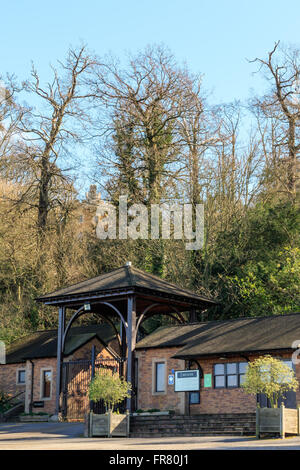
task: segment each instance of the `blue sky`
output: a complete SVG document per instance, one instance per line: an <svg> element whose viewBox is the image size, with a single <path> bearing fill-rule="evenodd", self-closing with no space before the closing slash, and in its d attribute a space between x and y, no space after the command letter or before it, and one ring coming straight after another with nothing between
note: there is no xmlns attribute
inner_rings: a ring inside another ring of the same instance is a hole
<svg viewBox="0 0 300 470"><path fill-rule="evenodd" d="M101 0L53 0L46 2L34 0L14 0L10 2L1 2L0 55L1 73L12 72L20 79L28 78L32 59L44 80L49 75L49 64L64 56L70 45L78 45L81 41L87 43L90 49L101 55L109 51L122 58L127 51L134 52L151 43L163 43L169 47L179 62L185 61L192 71L204 73L205 77L204 82L207 89L213 91L213 102L227 102L236 99L244 100L248 97L251 88L261 92L266 84L259 76L251 74L256 70L256 65L247 63L247 58L264 57L278 39L285 43L299 45L300 17L300 1L292 0L287 4L277 0L210 0L150 0L115 0L110 2Z"/></svg>

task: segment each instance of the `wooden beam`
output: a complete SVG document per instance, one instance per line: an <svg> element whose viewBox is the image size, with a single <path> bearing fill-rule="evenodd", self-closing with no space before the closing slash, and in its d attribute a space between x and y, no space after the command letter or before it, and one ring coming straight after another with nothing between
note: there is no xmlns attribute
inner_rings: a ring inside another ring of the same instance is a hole
<svg viewBox="0 0 300 470"><path fill-rule="evenodd" d="M134 382L133 384L134 378L132 373L133 371L133 365L136 333L136 301L135 296L129 296L127 302L127 325L126 329L127 349L128 354L127 367L127 381L131 383L133 389L134 386ZM131 397L127 399L127 410L130 412L132 408L132 399Z"/></svg>
<svg viewBox="0 0 300 470"><path fill-rule="evenodd" d="M59 310L58 332L57 339L57 359L56 392L56 398L55 411L58 416L60 409L60 398L61 386L62 380L61 382L62 368L63 346L63 341L65 325L65 307L60 307Z"/></svg>

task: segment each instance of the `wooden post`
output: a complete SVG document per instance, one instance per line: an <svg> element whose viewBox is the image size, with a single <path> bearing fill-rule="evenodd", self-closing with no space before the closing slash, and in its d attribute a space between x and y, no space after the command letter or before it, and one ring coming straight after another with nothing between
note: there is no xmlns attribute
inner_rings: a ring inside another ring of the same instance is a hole
<svg viewBox="0 0 300 470"><path fill-rule="evenodd" d="M93 427L93 414L92 410L89 414L89 437L93 437L93 431L92 433Z"/></svg>
<svg viewBox="0 0 300 470"><path fill-rule="evenodd" d="M130 435L130 414L128 410L126 410L126 413L127 417L126 415L127 424L126 422L127 426L127 437L131 436Z"/></svg>
<svg viewBox="0 0 300 470"><path fill-rule="evenodd" d="M120 376L124 378L126 378L125 375L126 374L125 367L125 362L127 355L127 349L126 334L126 330L122 321L120 323L120 331L121 351L121 355L120 372Z"/></svg>
<svg viewBox="0 0 300 470"><path fill-rule="evenodd" d="M256 438L259 439L260 437L260 408L258 405L256 408Z"/></svg>
<svg viewBox="0 0 300 470"><path fill-rule="evenodd" d="M112 410L109 410L108 413L108 437L111 438L112 436Z"/></svg>
<svg viewBox="0 0 300 470"><path fill-rule="evenodd" d="M59 319L58 324L57 347L57 361L56 392L56 400L55 413L58 415L60 411L60 400L61 384L62 362L63 353L62 348L64 332L65 324L65 307L59 307Z"/></svg>
<svg viewBox="0 0 300 470"><path fill-rule="evenodd" d="M132 373L133 367L133 352L135 348L136 328L136 304L134 296L129 296L127 302L127 323L126 334L128 354L127 369L127 381L131 383L133 390L134 386ZM132 409L132 399L130 396L127 400L127 408L131 413Z"/></svg>
<svg viewBox="0 0 300 470"><path fill-rule="evenodd" d="M197 321L197 316L195 308L194 308L190 310L189 313L189 323L193 323Z"/></svg>
<svg viewBox="0 0 300 470"><path fill-rule="evenodd" d="M92 346L91 357L91 379L93 380L95 376L95 361L96 349L95 345ZM94 402L91 399L90 401L90 411L94 410L93 409Z"/></svg>
<svg viewBox="0 0 300 470"><path fill-rule="evenodd" d="M297 410L297 427L298 435L300 435L300 407L298 407Z"/></svg>
<svg viewBox="0 0 300 470"><path fill-rule="evenodd" d="M280 409L280 435L283 440L285 437L285 427L284 410L284 404L282 401Z"/></svg>

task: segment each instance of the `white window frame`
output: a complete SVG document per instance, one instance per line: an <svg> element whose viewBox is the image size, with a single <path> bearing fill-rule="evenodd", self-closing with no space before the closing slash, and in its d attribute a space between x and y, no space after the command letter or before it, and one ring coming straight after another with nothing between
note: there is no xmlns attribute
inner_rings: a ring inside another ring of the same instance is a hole
<svg viewBox="0 0 300 470"><path fill-rule="evenodd" d="M19 386L25 386L26 384L26 369L25 367L21 367L16 370L16 385ZM21 371L25 372L25 382L19 382L19 372L21 372Z"/></svg>
<svg viewBox="0 0 300 470"><path fill-rule="evenodd" d="M167 392L167 362L165 358L153 358L152 363L152 395L165 395ZM165 371L164 372L164 390L162 391L156 391L156 365L158 364L164 364Z"/></svg>
<svg viewBox="0 0 300 470"><path fill-rule="evenodd" d="M51 367L44 367L40 369L40 400L45 401L49 401L52 399L53 383L53 368ZM44 372L47 371L51 372L50 392L50 397L43 397L43 380Z"/></svg>

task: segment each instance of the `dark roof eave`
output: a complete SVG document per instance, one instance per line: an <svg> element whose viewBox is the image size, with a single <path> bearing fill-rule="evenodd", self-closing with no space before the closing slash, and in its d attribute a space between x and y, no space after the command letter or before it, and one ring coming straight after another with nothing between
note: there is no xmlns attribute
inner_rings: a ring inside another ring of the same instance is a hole
<svg viewBox="0 0 300 470"><path fill-rule="evenodd" d="M142 293L154 296L156 295L170 299L177 300L178 302L185 303L192 305L193 304L196 306L202 304L200 305L206 304L217 305L220 303L219 302L203 297L199 296L196 294L191 294L191 296L179 294L172 293L168 293L163 291L153 289L138 287L134 288L138 292L142 292Z"/></svg>
<svg viewBox="0 0 300 470"><path fill-rule="evenodd" d="M203 357L213 357L222 355L224 356L228 355L229 356L236 355L257 354L262 353L264 354L269 353L273 353L277 351L281 351L282 352L284 351L289 352L294 351L294 349L290 347L280 348L279 346L278 348L266 349L245 350L227 351L221 351L212 353L194 354L176 354L172 356L172 358L179 359L187 360L191 359L195 359Z"/></svg>
<svg viewBox="0 0 300 470"><path fill-rule="evenodd" d="M157 296L173 300L179 303L185 303L190 306L203 306L203 304L209 306L220 304L214 300L195 295L196 296L191 295L191 296L165 292L157 289L157 290L135 286L136 287L91 292L79 293L72 295L65 295L54 297L48 297L44 296L36 298L35 300L49 305L59 305L69 303L75 303L80 300L89 300L98 299L123 295L142 293L145 295Z"/></svg>
<svg viewBox="0 0 300 470"><path fill-rule="evenodd" d="M65 295L54 297L49 297L43 296L34 299L38 302L44 303L48 305L59 305L67 303L75 303L79 301L98 299L110 297L117 297L126 294L126 295L135 293L133 289L128 289L124 288L121 290L115 290L97 291L90 293L79 293L72 295Z"/></svg>
<svg viewBox="0 0 300 470"><path fill-rule="evenodd" d="M110 347L95 333L94 335L78 346L72 348L68 353L69 354L64 354L63 357L66 358L71 355L73 354L79 349L83 347L93 339L96 337L103 346L109 352L116 358L120 358L119 354ZM29 355L21 357L21 362L26 362L26 360L33 360L51 358L57 358L57 354L53 352L53 354L42 355L38 356L33 355L33 356Z"/></svg>
<svg viewBox="0 0 300 470"><path fill-rule="evenodd" d="M138 350L156 349L174 348L181 348L185 345L179 344L167 344L151 346L138 346L138 344L137 344L135 349ZM172 356L175 357L175 356L176 355Z"/></svg>

